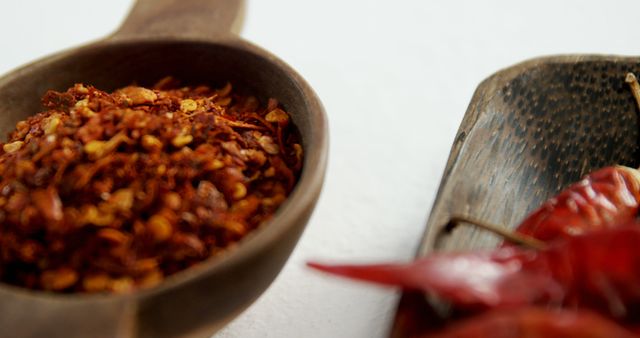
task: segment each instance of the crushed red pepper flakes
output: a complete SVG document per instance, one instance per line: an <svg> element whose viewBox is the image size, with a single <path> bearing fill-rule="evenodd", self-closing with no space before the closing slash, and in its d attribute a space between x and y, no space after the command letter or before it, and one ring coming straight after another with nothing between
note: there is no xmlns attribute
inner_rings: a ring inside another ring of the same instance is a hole
<svg viewBox="0 0 640 338"><path fill-rule="evenodd" d="M126 292L156 285L168 276L223 252L271 217L291 191L302 167L302 146L288 114L273 98L262 108L255 97L234 94L230 83L217 90L206 86L178 87L174 78L164 78L153 89L131 86L109 93L79 83L65 92L48 91L43 98L45 111L18 123L0 149L0 281L29 288L63 292Z"/></svg>

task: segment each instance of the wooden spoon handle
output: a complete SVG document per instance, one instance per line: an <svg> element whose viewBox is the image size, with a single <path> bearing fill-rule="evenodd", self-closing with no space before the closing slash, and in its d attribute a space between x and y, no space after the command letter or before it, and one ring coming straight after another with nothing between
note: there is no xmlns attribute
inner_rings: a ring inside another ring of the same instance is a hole
<svg viewBox="0 0 640 338"><path fill-rule="evenodd" d="M121 27L110 38L184 37L207 38L226 34L235 30L239 23L244 6L244 0L137 0Z"/></svg>

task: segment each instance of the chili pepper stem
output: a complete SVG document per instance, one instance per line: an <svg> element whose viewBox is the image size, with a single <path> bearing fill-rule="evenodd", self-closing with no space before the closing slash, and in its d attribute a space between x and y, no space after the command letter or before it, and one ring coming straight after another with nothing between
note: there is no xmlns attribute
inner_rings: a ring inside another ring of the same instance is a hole
<svg viewBox="0 0 640 338"><path fill-rule="evenodd" d="M539 250L546 248L546 243L532 237L514 232L502 226L497 225L476 220L466 216L455 215L450 218L444 229L451 230L460 223L465 223L473 225L502 237L506 240L512 243Z"/></svg>
<svg viewBox="0 0 640 338"><path fill-rule="evenodd" d="M636 103L639 109L640 109L640 85L636 77L633 73L630 72L626 74L625 82L628 83L631 89L633 95L636 101Z"/></svg>

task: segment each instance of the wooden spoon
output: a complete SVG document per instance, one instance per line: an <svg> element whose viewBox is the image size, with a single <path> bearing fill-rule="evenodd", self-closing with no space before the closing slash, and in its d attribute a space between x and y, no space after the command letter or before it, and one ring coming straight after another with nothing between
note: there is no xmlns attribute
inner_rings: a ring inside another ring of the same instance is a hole
<svg viewBox="0 0 640 338"><path fill-rule="evenodd" d="M111 90L131 84L150 85L165 76L172 75L187 84L223 85L229 80L237 90L248 92L263 100L272 97L277 98L290 113L301 134L306 155L303 172L295 190L270 222L251 234L226 255L214 258L169 278L157 287L124 295L53 294L0 285L0 337L208 337L246 307L264 291L281 269L296 243L315 205L321 189L326 163L328 141L326 117L320 102L308 84L286 64L271 54L231 33L231 29L241 13L242 2L231 0L138 0L124 23L114 34L92 44L51 55L14 71L0 78L0 132L4 134L13 129L17 122L40 111L40 97L49 89L64 90L76 83L90 84L104 90Z"/></svg>

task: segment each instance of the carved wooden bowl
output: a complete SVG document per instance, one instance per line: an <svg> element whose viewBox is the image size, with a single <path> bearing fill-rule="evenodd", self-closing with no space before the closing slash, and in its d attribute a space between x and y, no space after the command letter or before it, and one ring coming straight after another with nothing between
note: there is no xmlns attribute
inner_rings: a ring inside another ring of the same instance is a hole
<svg viewBox="0 0 640 338"><path fill-rule="evenodd" d="M418 254L422 256L434 250L462 250L495 246L501 239L478 228L462 225L449 232L444 227L453 215L462 215L511 228L544 201L589 172L606 165L619 164L635 167L640 163L639 120L635 101L625 79L627 73L640 71L639 58L610 56L568 55L533 59L498 72L481 83L475 92L455 139ZM396 337L406 337L442 322L436 307L430 306L422 295L405 294L401 300L392 335Z"/></svg>

